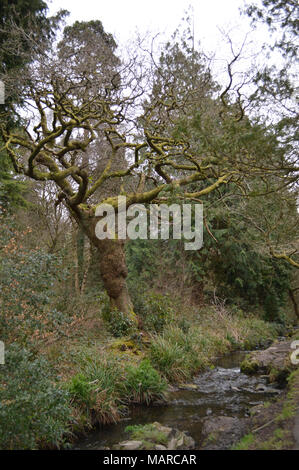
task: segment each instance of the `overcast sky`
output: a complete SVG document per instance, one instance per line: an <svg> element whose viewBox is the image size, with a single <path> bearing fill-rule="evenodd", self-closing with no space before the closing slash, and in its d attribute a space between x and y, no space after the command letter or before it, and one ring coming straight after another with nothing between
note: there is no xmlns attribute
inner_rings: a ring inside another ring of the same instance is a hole
<svg viewBox="0 0 299 470"><path fill-rule="evenodd" d="M109 0L84 0L80 1L72 0L51 0L49 4L51 14L62 8L69 10L71 14L66 22L71 23L77 20L84 21L94 19L98 19L102 21L105 30L113 34L119 43L123 43L133 37L137 28L142 33L149 31L171 34L176 28L190 5L193 9L194 15L194 25L196 41L200 40L204 49L210 51L219 49L224 42L218 28L223 28L240 41L242 41L246 33L250 30L249 19L245 16L240 17L239 8L245 6L245 0Z"/></svg>

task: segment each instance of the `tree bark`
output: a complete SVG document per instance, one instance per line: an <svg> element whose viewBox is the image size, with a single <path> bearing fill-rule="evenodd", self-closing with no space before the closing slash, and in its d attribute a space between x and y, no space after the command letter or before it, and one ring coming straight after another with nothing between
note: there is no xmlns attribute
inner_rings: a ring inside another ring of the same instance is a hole
<svg viewBox="0 0 299 470"><path fill-rule="evenodd" d="M84 254L85 242L85 233L80 226L79 226L77 230L76 237L76 249L77 257L76 255L77 261L77 268L78 284L79 290L78 288L79 293L81 289L84 272L84 258L85 252Z"/></svg>
<svg viewBox="0 0 299 470"><path fill-rule="evenodd" d="M74 286L76 294L77 295L79 295L80 290L79 279L79 272L78 253L76 248L74 251ZM77 242L77 227L73 232L72 236L72 240L73 246L77 247L76 246Z"/></svg>
<svg viewBox="0 0 299 470"><path fill-rule="evenodd" d="M85 264L83 274L82 281L80 289L80 294L82 295L84 294L87 280L87 278L90 266L91 256L91 247L90 243L88 243L87 252L86 250L85 259Z"/></svg>
<svg viewBox="0 0 299 470"><path fill-rule="evenodd" d="M289 291L289 295L292 302L294 308L294 312L297 318L299 319L299 311L297 302L295 296L294 291L295 293L295 288L294 290L290 288Z"/></svg>
<svg viewBox="0 0 299 470"><path fill-rule="evenodd" d="M134 311L132 302L127 287L126 280L128 272L126 264L125 253L125 240L109 239L100 240L96 237L95 228L97 220L93 215L87 216L85 216L77 217L78 224L82 227L89 239L91 244L96 248L99 256L99 269L104 286L110 299L111 309L117 308L131 319L138 326L138 319Z"/></svg>
<svg viewBox="0 0 299 470"><path fill-rule="evenodd" d="M124 246L124 242L119 240L104 239L106 240L96 240L96 246L100 257L99 265L101 276L106 290L110 298L112 307L116 307L120 311L131 316L133 313L133 307L126 284L126 278L128 273L126 265Z"/></svg>

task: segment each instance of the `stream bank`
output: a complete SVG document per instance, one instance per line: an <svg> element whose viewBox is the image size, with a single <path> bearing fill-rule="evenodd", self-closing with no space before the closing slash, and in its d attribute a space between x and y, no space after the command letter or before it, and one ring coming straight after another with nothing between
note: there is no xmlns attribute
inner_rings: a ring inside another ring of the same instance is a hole
<svg viewBox="0 0 299 470"><path fill-rule="evenodd" d="M117 424L104 427L97 431L91 433L75 445L75 449L96 449L113 448L119 443L128 439L130 434L126 431L128 425L142 425L157 422L164 426L186 432L194 439L196 448L215 449L230 448L233 443L241 438L246 431L250 408L259 405L275 396L280 394L280 390L272 386L268 386L266 377L258 377L245 375L240 370L240 365L248 352L241 351L230 354L216 360L215 365L205 372L195 376L191 384L173 387L168 395L168 401L166 405L154 405L150 407L138 406L132 409L130 415Z"/></svg>
<svg viewBox="0 0 299 470"><path fill-rule="evenodd" d="M248 422L247 431L246 435L233 447L237 450L299 450L299 369L297 364L292 364L290 358L292 341L299 340L299 333L297 332L290 341L277 342L265 351L252 353L247 357L245 361L241 366L242 371L247 368L251 369L253 364L256 373L268 373L269 381L276 381L281 387L286 386L282 391L281 395L275 400L268 401L259 406L252 409L250 418Z"/></svg>
<svg viewBox="0 0 299 470"><path fill-rule="evenodd" d="M130 424L131 416L140 414L146 418L149 414L152 422L158 421L162 408L166 414L172 409L174 403L167 407L158 406L157 417L152 416L156 407L153 403L161 398L169 386L189 383L201 373L209 372L215 368L215 359L238 350L251 350L264 347L272 342L282 332L283 326L263 321L248 314L219 310L207 306L199 315L196 310L192 316L189 308L185 319L180 310L180 317L165 324L161 333L149 333L145 331L137 337L108 338L104 326L98 319L87 323L91 327L77 333L81 339L75 340L75 331L67 344L62 344L64 353L60 356L62 360L57 362L57 346L55 350L56 369L69 393L74 413L74 419L70 429L74 438L78 435L81 443L82 432L92 434L92 430L104 426L105 432L109 433L109 424L113 424L112 428L123 423ZM180 388L176 396L189 392ZM232 367L239 367L241 359L236 362ZM180 415L181 411L177 410L174 415ZM192 383L191 388L197 388L196 384ZM186 404L184 414L188 407Z"/></svg>
<svg viewBox="0 0 299 470"><path fill-rule="evenodd" d="M247 432L239 442L233 446L233 450L299 450L299 445L298 423L299 417L298 413L299 399L299 369L290 376L288 388L274 401L267 401L259 407L252 410L252 415L248 421Z"/></svg>

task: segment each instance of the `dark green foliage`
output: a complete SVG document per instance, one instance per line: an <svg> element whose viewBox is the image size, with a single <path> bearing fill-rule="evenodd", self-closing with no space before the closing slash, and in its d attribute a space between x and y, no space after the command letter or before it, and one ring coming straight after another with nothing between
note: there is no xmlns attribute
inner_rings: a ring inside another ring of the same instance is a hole
<svg viewBox="0 0 299 470"><path fill-rule="evenodd" d="M164 393L167 389L167 385L166 381L162 379L158 372L154 369L149 360L146 359L136 366L132 365L127 367L125 375L125 379L124 386L125 394L130 401L136 403L144 403L149 404L153 401L166 399Z"/></svg>
<svg viewBox="0 0 299 470"><path fill-rule="evenodd" d="M6 351L5 358L5 365L0 365L0 449L36 449L45 445L55 447L59 447L65 443L65 438L68 433L71 420L71 411L68 393L57 386L55 382L55 377L49 363L41 356L37 357L27 350L13 343Z"/></svg>
<svg viewBox="0 0 299 470"><path fill-rule="evenodd" d="M17 207L26 206L26 202L24 198L24 194L28 189L28 184L25 182L19 181L13 177L12 166L10 161L5 153L0 151L0 214L3 214L3 211L10 212ZM0 139L0 147L2 142Z"/></svg>
<svg viewBox="0 0 299 470"><path fill-rule="evenodd" d="M165 325L171 320L173 313L172 301L170 297L166 294L159 294L152 292L148 292L143 294L141 302L136 307L136 313L139 315L143 322L143 326L145 330L156 332L162 332Z"/></svg>
<svg viewBox="0 0 299 470"><path fill-rule="evenodd" d="M225 298L231 303L239 303L242 308L249 309L254 309L260 307L264 310L265 318L270 321L276 321L280 318L279 314L280 308L284 305L291 278L290 267L283 262L274 259L269 256L264 255L256 251L253 244L246 243L244 240L246 235L246 228L243 224L235 225L230 224L226 229L218 230L213 230L218 240L218 251L210 253L209 262L210 266L213 270L217 287L217 292L221 297Z"/></svg>
<svg viewBox="0 0 299 470"><path fill-rule="evenodd" d="M135 300L134 305L137 300L138 303L138 297L140 290L150 287L152 284L159 271L159 258L157 258L157 250L163 250L161 240L146 240L138 239L136 240L130 240L126 245L126 255L128 270L128 284L130 288L132 298ZM136 281L138 278L138 289L136 289Z"/></svg>
<svg viewBox="0 0 299 470"><path fill-rule="evenodd" d="M83 69L85 78L81 83L81 87L87 78L86 84L91 93L94 93L90 87L90 81L96 81L98 86L96 93L101 89L108 101L109 93L111 97L115 91L119 87L121 80L117 68L120 63L119 58L115 55L116 43L112 35L105 32L101 21L96 20L85 22L76 21L73 25L64 27L62 42L58 43L58 52L61 62L61 66L67 68L69 73L72 71L74 75L80 76Z"/></svg>
<svg viewBox="0 0 299 470"><path fill-rule="evenodd" d="M33 61L36 55L46 50L50 40L53 39L56 30L57 30L62 19L68 13L63 9L54 17L47 17L47 12L48 8L46 2L39 0L2 0L0 4L0 78L5 84L5 105L0 105L1 119L5 119L8 126L14 126L20 119L20 115L15 112L11 112L16 105L23 103L22 89L26 75L25 69L28 64Z"/></svg>
<svg viewBox="0 0 299 470"><path fill-rule="evenodd" d="M53 307L54 295L53 289L55 282L62 278L63 272L60 259L41 250L26 249L24 245L27 231L19 231L14 221L2 218L2 228L0 236L0 244L2 248L0 255L0 293L1 317L0 321L1 331L1 337L8 340L12 337L26 344L33 343L35 338L51 331L59 332L61 325L69 319Z"/></svg>
<svg viewBox="0 0 299 470"><path fill-rule="evenodd" d="M63 33L65 42L64 46L69 54L79 53L83 54L82 59L86 58L86 51L82 46L87 47L91 41L107 46L110 50L110 54L115 50L117 46L112 34L106 33L100 20L93 20L88 22L82 22L76 21L73 25L65 27ZM76 45L77 47L79 43L82 47L78 50L76 50ZM113 56L115 63L119 63L115 56ZM60 43L60 47L63 45Z"/></svg>
<svg viewBox="0 0 299 470"><path fill-rule="evenodd" d="M41 34L47 27L47 31L49 34L49 21L46 19L47 5L43 0L2 0L0 6L0 25L1 29L0 38L1 51L0 60L0 68L1 72L10 70L24 65L29 60L30 55L24 56L32 49L32 45L25 36L20 37L19 48L14 51L12 51L12 46L14 43L15 38L13 34L17 35L17 29L11 30L11 35L9 36L5 30L6 25L10 22L15 23L18 27L23 28L25 33L29 34L30 33L35 35L37 39L37 30L33 30L33 21L35 20L35 25L38 26L38 30Z"/></svg>
<svg viewBox="0 0 299 470"><path fill-rule="evenodd" d="M102 317L106 324L109 330L115 337L119 337L128 335L134 331L134 323L127 315L120 311L116 308L112 308L107 300L102 310Z"/></svg>
<svg viewBox="0 0 299 470"><path fill-rule="evenodd" d="M99 421L102 423L108 423L115 422L119 419L125 408L123 402L120 391L122 388L122 370L119 362L114 357L102 357L100 361L96 358L85 356L80 365L80 372L74 376L66 385L66 387L74 403L78 405L87 418L87 422Z"/></svg>
<svg viewBox="0 0 299 470"><path fill-rule="evenodd" d="M164 272L175 273L179 279L182 273L185 277L184 286L190 285L203 286L205 290L206 300L210 301L213 297L214 291L204 287L211 281L216 288L217 295L225 299L231 304L235 303L245 310L258 309L264 313L267 320L272 321L283 321L280 310L285 303L291 279L291 268L284 262L256 251L260 240L250 224L245 224L240 217L236 217L233 212L229 213L229 208L217 207L207 211L207 221L209 229L215 238L214 240L204 227L204 247L199 251L193 251L185 252L180 240L158 241L148 241L148 246L144 246L144 240L137 240L128 244L127 255L130 272L129 277L129 285L136 313L141 317L145 328L151 331L161 331L171 316L171 305L170 298L164 295L159 295L148 292L152 287L159 288L155 281L158 277L158 263L162 264ZM206 206L214 200L212 194ZM228 199L227 205L231 204ZM163 250L161 254L162 242Z"/></svg>
<svg viewBox="0 0 299 470"><path fill-rule="evenodd" d="M60 20L67 13L61 11L56 18L47 18L47 3L41 0L1 0L0 5L0 79L5 83L5 104L0 104L0 119L6 122L7 127L16 125L20 119L19 113L11 113L11 108L22 103L22 78L26 75L23 68L34 59L34 55L41 46L45 47L46 42L52 37L59 24ZM7 210L26 205L23 195L28 188L27 182L17 180L13 175L13 169L5 150L0 150L0 213L3 207ZM0 138L0 149L4 145Z"/></svg>

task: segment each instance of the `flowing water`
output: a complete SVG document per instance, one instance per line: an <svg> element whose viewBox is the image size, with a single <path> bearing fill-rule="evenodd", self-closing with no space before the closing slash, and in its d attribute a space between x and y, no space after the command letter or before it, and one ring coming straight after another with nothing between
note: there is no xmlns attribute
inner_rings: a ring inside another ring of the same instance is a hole
<svg viewBox="0 0 299 470"><path fill-rule="evenodd" d="M195 377L192 382L193 386L191 390L177 389L169 393L168 405L156 405L148 407L142 406L137 406L131 409L129 416L118 424L106 426L93 432L76 444L75 449L100 449L106 447L110 448L119 442L128 439L128 435L125 431L125 427L129 425L150 423L156 421L168 426L184 431L188 431L198 445L201 440L201 434L203 419L208 416L227 416L243 418L248 415L249 408L269 399L273 394L273 388L266 388L266 377L248 377L240 372L240 364L247 352L236 352L217 360L215 367Z"/></svg>

